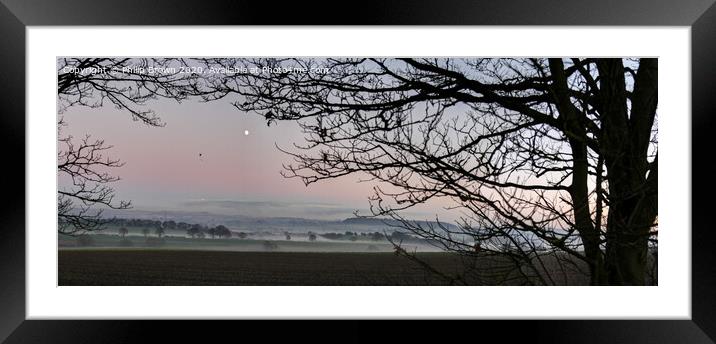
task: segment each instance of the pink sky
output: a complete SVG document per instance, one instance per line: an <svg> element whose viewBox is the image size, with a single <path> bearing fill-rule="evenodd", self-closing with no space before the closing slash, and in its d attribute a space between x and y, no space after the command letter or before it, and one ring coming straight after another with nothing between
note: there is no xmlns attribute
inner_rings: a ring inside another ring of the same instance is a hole
<svg viewBox="0 0 716 344"><path fill-rule="evenodd" d="M231 105L230 100L205 103L186 101L180 104L170 100L158 100L148 104L166 123L166 127L149 127L139 122L132 121L129 114L107 106L95 109L73 107L63 114L68 125L62 132L79 138L88 133L114 147L108 155L122 160L126 166L113 170L112 174L119 176L122 180L114 184L119 198L132 200L136 209L180 209L184 202L206 200L273 201L297 203L326 203L353 209L367 209L367 198L372 192L372 185L357 182L359 176L351 176L306 186L298 179L286 179L281 176L282 164L290 162L290 157L275 149L275 143L284 148L290 148L292 142L302 142L302 135L294 122L283 122L268 127L263 119L257 115L240 112ZM434 219L435 213L452 218L441 207L449 203L439 202L443 205L426 205L409 215L423 219ZM246 129L250 135L243 135Z"/></svg>

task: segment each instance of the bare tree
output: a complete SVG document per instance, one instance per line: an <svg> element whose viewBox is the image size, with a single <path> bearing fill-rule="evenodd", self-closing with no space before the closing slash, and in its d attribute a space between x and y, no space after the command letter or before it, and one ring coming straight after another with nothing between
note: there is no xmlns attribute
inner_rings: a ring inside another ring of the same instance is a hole
<svg viewBox="0 0 716 344"><path fill-rule="evenodd" d="M187 233L191 238L195 238L200 232L201 234L201 226L197 224L193 224L187 231Z"/></svg>
<svg viewBox="0 0 716 344"><path fill-rule="evenodd" d="M113 147L106 145L103 140L92 140L88 135L78 143L74 143L72 136L67 136L60 139L60 150L58 154L58 173L71 181L71 187L58 189L58 201L59 231L65 234L72 234L101 229L106 220L102 218L102 210L92 209L95 205L99 204L112 209L125 209L130 207L130 202L126 201L114 202L115 190L107 184L120 180L103 169L120 167L124 165L118 160L103 156L105 152ZM60 121L59 126L65 125Z"/></svg>
<svg viewBox="0 0 716 344"><path fill-rule="evenodd" d="M165 229L160 225L161 226L157 226L154 231L158 238L162 238L165 234Z"/></svg>
<svg viewBox="0 0 716 344"><path fill-rule="evenodd" d="M307 142L283 150L293 158L283 174L289 178L300 178L306 185L355 173L376 181L370 216L386 216L398 220L403 228L465 258L466 272L486 273L475 262L482 257L492 257L507 268L503 276L522 278L523 283L564 284L569 273L586 269L591 285L644 285L647 271L647 241L657 239L657 59L549 58L456 59L436 58L375 58L283 59L207 59L200 62L216 67L246 68L249 72L215 77L211 82L215 93L204 97L209 100L237 94L236 108L242 111L255 112L265 117L269 125L279 120L298 121ZM401 211L432 200L447 198L455 205L451 208L462 213L456 230L440 222L417 222L402 218ZM449 276L459 283L465 276ZM398 254L411 255L405 250L397 250Z"/></svg>
<svg viewBox="0 0 716 344"><path fill-rule="evenodd" d="M214 239L217 234L217 229L213 227L206 229L206 233L211 236L212 239Z"/></svg>
<svg viewBox="0 0 716 344"><path fill-rule="evenodd" d="M231 232L226 226L222 225L217 225L214 230L216 235L220 238L231 238L232 233Z"/></svg>
<svg viewBox="0 0 716 344"><path fill-rule="evenodd" d="M112 147L100 139L93 139L88 135L78 141L70 135L63 135L62 130L66 125L63 115L68 108L80 106L94 108L111 105L130 114L133 120L152 126L164 125L156 113L145 107L148 101L159 98L182 100L193 95L200 95L199 87L201 76L180 59L83 58L59 58L57 62L58 82L58 136L60 144L58 155L58 177L70 180L70 187L58 189L58 214L59 232L67 234L77 234L100 229L107 221L102 214L103 209L126 209L131 207L130 201L115 200L115 190L110 185L120 179L107 171L123 166L122 161L104 156Z"/></svg>

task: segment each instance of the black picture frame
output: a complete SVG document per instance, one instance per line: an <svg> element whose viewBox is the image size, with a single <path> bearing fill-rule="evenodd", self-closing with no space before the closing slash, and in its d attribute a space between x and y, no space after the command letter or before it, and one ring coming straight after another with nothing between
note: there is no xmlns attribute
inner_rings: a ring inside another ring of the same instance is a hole
<svg viewBox="0 0 716 344"><path fill-rule="evenodd" d="M586 321L482 321L441 323L439 333L466 333L479 337L481 333L500 331L511 340L542 340L550 342L588 343L615 342L644 343L650 342L713 343L716 338L716 267L716 232L710 219L714 187L710 180L716 171L711 140L716 129L716 66L716 7L713 0L621 0L595 1L519 0L487 1L447 0L429 3L363 1L344 7L335 2L293 3L204 0L200 2L181 0L141 1L137 0L111 1L72 0L60 2L48 0L0 0L0 122L5 197L0 197L0 323L0 339L8 343L87 342L138 342L158 338L168 342L174 335L183 339L196 338L209 342L224 330L254 328L254 324L229 324L214 322L178 323L163 321L86 321L77 320L37 321L25 319L25 200L26 169L25 164L25 27L43 25L318 25L580 25L690 26L692 36L692 115L692 194L692 316L690 320ZM375 333L363 330L375 326L350 321L331 325L331 329L344 329L342 342L376 339ZM402 341L412 337L424 340L433 335L436 327L412 326L416 331L389 331L382 337L399 335ZM272 332L270 339L297 336L293 329ZM278 328L309 326L302 324L272 324ZM689 121L687 114L665 114L685 117ZM393 330L406 325L392 325Z"/></svg>

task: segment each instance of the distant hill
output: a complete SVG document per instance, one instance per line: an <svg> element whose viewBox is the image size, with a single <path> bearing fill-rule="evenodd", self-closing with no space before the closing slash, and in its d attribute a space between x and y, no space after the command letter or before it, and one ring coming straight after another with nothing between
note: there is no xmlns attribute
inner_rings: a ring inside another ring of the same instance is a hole
<svg viewBox="0 0 716 344"><path fill-rule="evenodd" d="M319 233L333 232L342 233L346 231L359 232L377 232L400 230L402 224L397 220L385 218L371 218L353 217L342 220L338 218L331 220L296 217L269 217L219 214L203 211L179 211L121 210L109 209L103 214L108 218L129 220L133 219L149 221L171 221L205 225L210 227L222 224L232 230L252 232L257 231L282 232L289 231L311 231ZM436 221L411 221L417 225L438 227ZM451 230L458 230L457 226L446 222L442 222L439 224Z"/></svg>
<svg viewBox="0 0 716 344"><path fill-rule="evenodd" d="M345 225L376 226L400 227L404 224L399 221L394 219L378 218L348 218L342 221ZM427 227L431 226L438 228L441 226L453 230L458 227L450 223L445 222L427 221L414 221L410 220L409 222L418 226Z"/></svg>

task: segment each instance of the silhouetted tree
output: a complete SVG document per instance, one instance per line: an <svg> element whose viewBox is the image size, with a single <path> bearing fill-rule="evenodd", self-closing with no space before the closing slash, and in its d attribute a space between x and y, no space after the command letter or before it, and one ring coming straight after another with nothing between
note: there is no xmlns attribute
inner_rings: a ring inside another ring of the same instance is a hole
<svg viewBox="0 0 716 344"><path fill-rule="evenodd" d="M155 228L155 234L156 234L158 238L162 238L165 233L165 229L163 227L159 226Z"/></svg>
<svg viewBox="0 0 716 344"><path fill-rule="evenodd" d="M123 238L128 234L128 229L125 227L120 227L118 231L119 235Z"/></svg>
<svg viewBox="0 0 716 344"><path fill-rule="evenodd" d="M231 236L231 232L226 226L222 225L218 225L215 229L215 234L221 238L230 238Z"/></svg>
<svg viewBox="0 0 716 344"><path fill-rule="evenodd" d="M59 141L60 149L58 153L58 172L60 177L70 179L72 186L68 188L59 188L58 193L58 228L61 233L71 235L87 231L100 230L107 220L102 217L102 209L95 209L92 207L98 205L114 209L125 209L130 207L130 203L124 201L114 202L114 189L107 185L118 181L118 177L112 176L103 169L120 167L124 165L118 160L105 157L104 152L113 147L105 144L103 140L94 140L88 135L76 143L71 136L62 137ZM65 125L61 120L58 124L58 128Z"/></svg>
<svg viewBox="0 0 716 344"><path fill-rule="evenodd" d="M150 233L150 229L145 227L145 228L142 229L142 233L145 238L146 239Z"/></svg>
<svg viewBox="0 0 716 344"><path fill-rule="evenodd" d="M201 233L201 226L197 224L193 224L187 231L187 234L192 238L194 238L199 234Z"/></svg>
<svg viewBox="0 0 716 344"><path fill-rule="evenodd" d="M592 285L641 285L645 283L648 239L656 240L658 153L657 126L658 64L656 58L630 59L602 58L479 58L471 59L421 58L358 58L282 59L210 59L201 61L212 66L259 67L259 73L241 73L212 79L215 94L205 96L209 100L237 94L236 109L264 115L268 124L281 120L298 121L307 141L288 153L295 162L286 166L284 176L300 178L306 185L355 173L369 176L378 183L371 199L371 216L387 216L399 221L402 227L447 249L467 257L476 257L473 242L481 242L481 256L499 256L501 261L512 264L525 283L565 284L564 268L579 269L586 264ZM439 222L422 224L402 218L401 211L434 199L449 199L464 215L458 222L458 230L446 227ZM272 72L260 67L301 69L306 72ZM562 269L549 269L545 259L559 259ZM535 248L550 247L551 257Z"/></svg>
<svg viewBox="0 0 716 344"><path fill-rule="evenodd" d="M315 233L309 232L308 235L308 240L311 241L316 241L317 237Z"/></svg>

